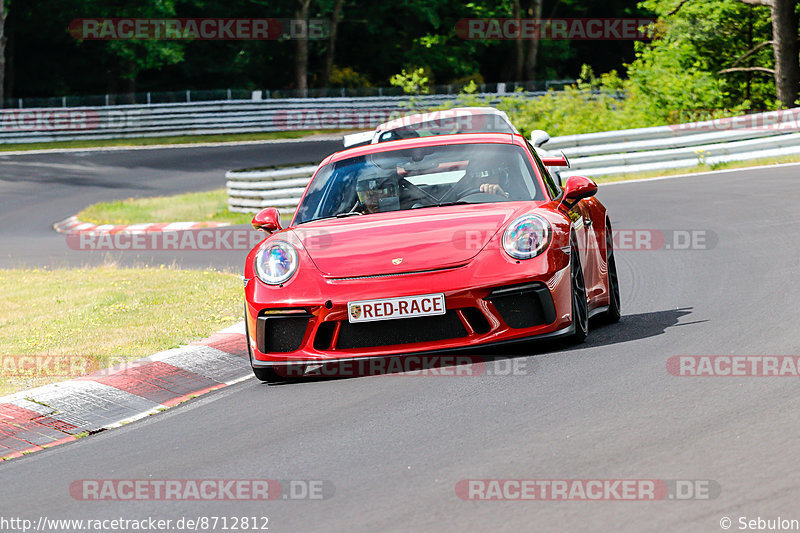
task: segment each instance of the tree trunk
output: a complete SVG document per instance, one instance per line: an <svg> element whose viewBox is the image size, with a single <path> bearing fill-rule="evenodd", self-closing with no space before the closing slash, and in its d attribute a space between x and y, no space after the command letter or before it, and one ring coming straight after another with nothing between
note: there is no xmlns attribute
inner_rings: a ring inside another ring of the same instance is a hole
<svg viewBox="0 0 800 533"><path fill-rule="evenodd" d="M305 21L306 25L306 33L305 37L300 37L296 39L295 74L296 85L298 92L298 96L303 97L307 96L308 82L308 43L307 26L310 0L297 0L295 11L295 19Z"/></svg>
<svg viewBox="0 0 800 533"><path fill-rule="evenodd" d="M5 23L7 14L5 6L5 0L0 0L0 107L4 107L4 94L5 72L5 47L6 43L5 28Z"/></svg>
<svg viewBox="0 0 800 533"><path fill-rule="evenodd" d="M520 33L515 42L515 76L514 81L522 81L523 76L524 56L524 44L520 31ZM513 0L513 18L519 20L521 17L521 13L520 0Z"/></svg>
<svg viewBox="0 0 800 533"><path fill-rule="evenodd" d="M333 66L338 24L341 13L343 2L343 0L336 0L330 23L330 32L328 40L328 48L326 53L324 69L320 85L322 87L327 87L329 82Z"/></svg>
<svg viewBox="0 0 800 533"><path fill-rule="evenodd" d="M534 81L537 78L535 72L537 64L540 39L538 37L530 40L528 46L528 53L525 64L526 80ZM542 14L543 0L532 0L531 8L529 14L533 19L541 20Z"/></svg>
<svg viewBox="0 0 800 533"><path fill-rule="evenodd" d="M798 43L797 39L798 27L798 19L794 9L798 0L773 0L771 7L775 62L775 82L778 100L784 108L794 108L800 88L800 61L798 57Z"/></svg>

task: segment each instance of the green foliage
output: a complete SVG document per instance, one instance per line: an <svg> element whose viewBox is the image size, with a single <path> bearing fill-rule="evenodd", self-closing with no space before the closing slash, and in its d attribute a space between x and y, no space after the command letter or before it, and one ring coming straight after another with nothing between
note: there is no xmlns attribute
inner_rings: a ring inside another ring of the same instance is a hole
<svg viewBox="0 0 800 533"><path fill-rule="evenodd" d="M468 75L453 79L449 81L449 84L456 85L465 88L473 85L477 88L478 85L485 83L485 80L481 73L476 71Z"/></svg>
<svg viewBox="0 0 800 533"><path fill-rule="evenodd" d="M648 43L636 43L636 60L628 68L631 92L639 94L650 103L652 108L681 114L683 119L712 117L721 110L737 110L741 111L774 109L776 105L774 79L767 73L740 72L718 73L728 68L754 66L773 68L774 61L771 46L765 46L747 58L740 59L758 44L771 39L770 11L768 7L747 5L738 0L707 0L686 2L673 14L676 4L675 0L645 0L640 5L660 16L658 24L650 30L656 39Z"/></svg>
<svg viewBox="0 0 800 533"><path fill-rule="evenodd" d="M662 107L664 100L660 95L654 96L639 91L634 82L621 78L615 70L596 77L590 67L584 64L578 83L558 92L552 90L543 96L532 98L518 92L492 101L475 95L466 90L462 90L460 99L443 107L448 108L459 106L493 106L508 113L511 120L524 136L528 136L532 130L542 129L555 136L646 127L687 122L700 118L716 118L741 114L742 108L720 109L705 112L702 117L688 116L681 112L680 102L676 100L670 103L676 107Z"/></svg>
<svg viewBox="0 0 800 533"><path fill-rule="evenodd" d="M580 70L580 81L562 93L552 92L533 100L514 95L503 98L497 106L510 112L522 130L547 129L553 135L691 121L776 108L773 77L762 72L719 72L734 67L774 67L771 46L763 46L745 58L745 53L771 38L770 9L738 0L620 0L545 0L545 17L659 17L649 42L597 41L542 40L539 44L535 79L575 78ZM253 89L291 87L294 82L295 42L283 39L259 41L77 41L66 32L71 20L83 17L143 18L226 17L293 17L296 0L39 0L12 3L8 27L13 29L13 45L7 48L14 81L8 92L16 96L92 94L129 90L149 91L238 87ZM482 82L511 80L515 74L516 43L510 40L468 40L457 30L467 18L513 17L514 0L469 0L461 4L445 0L397 0L391 3L344 0L337 34L335 63L328 85L348 88L391 83L411 95L428 93L431 84L449 81L461 87L462 102L484 104L474 93ZM319 83L329 45L328 40L310 41L308 71L311 85ZM336 0L311 0L310 17L330 18ZM521 2L524 17L531 3ZM584 61L595 67L580 69Z"/></svg>
<svg viewBox="0 0 800 533"><path fill-rule="evenodd" d="M503 99L497 107L507 112L514 123L526 137L532 130L543 129L553 136L649 126L658 124L659 119L640 112L623 90L624 83L614 71L596 78L589 67L584 65L579 83L559 92L551 91L539 98L532 99L516 94Z"/></svg>
<svg viewBox="0 0 800 533"><path fill-rule="evenodd" d="M466 94L474 94L478 91L478 87L474 80L470 80L468 84L467 84L461 89L461 93Z"/></svg>
<svg viewBox="0 0 800 533"><path fill-rule="evenodd" d="M396 74L390 78L390 83L394 86L400 87L407 94L427 94L431 91L428 86L429 78L426 74L424 68L420 67L409 71L403 69L400 74Z"/></svg>
<svg viewBox="0 0 800 533"><path fill-rule="evenodd" d="M122 79L135 80L141 72L179 63L183 60L186 43L181 41L153 39L137 40L121 40L113 39L104 42L107 54L111 56L112 65L119 65L119 74ZM110 18L122 16L126 17L147 19L170 18L176 16L176 6L174 0L156 0L127 5L122 14L118 7L104 0L84 0L83 5L87 12Z"/></svg>
<svg viewBox="0 0 800 533"><path fill-rule="evenodd" d="M357 72L349 66L341 67L334 65L332 69L328 85L331 87L339 87L352 88L369 87L371 85L367 77Z"/></svg>

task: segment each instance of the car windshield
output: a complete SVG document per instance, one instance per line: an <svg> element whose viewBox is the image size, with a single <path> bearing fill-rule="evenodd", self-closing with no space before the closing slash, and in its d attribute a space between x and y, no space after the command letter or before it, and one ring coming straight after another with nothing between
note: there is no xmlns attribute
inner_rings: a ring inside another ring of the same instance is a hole
<svg viewBox="0 0 800 533"><path fill-rule="evenodd" d="M479 203L544 200L544 197L525 151L517 145L478 143L409 148L354 157L328 164L317 173L297 211L296 224L324 218L366 215L383 212L416 209L463 203Z"/></svg>
<svg viewBox="0 0 800 533"><path fill-rule="evenodd" d="M397 127L392 128L379 134L378 143L383 142L411 138L463 133L515 133L514 129L504 117L494 113L477 113L471 112L453 116L443 115L436 118L417 123L403 124L401 118Z"/></svg>

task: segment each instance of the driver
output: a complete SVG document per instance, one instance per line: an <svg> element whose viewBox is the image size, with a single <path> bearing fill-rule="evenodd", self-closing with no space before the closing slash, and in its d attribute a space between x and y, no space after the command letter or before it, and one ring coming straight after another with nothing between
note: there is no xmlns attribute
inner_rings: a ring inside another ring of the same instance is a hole
<svg viewBox="0 0 800 533"><path fill-rule="evenodd" d="M485 193L492 194L509 198L509 194L499 183L508 181L508 174L507 169L494 167L495 168L485 168L473 173L473 179L480 184L479 188L480 192Z"/></svg>
<svg viewBox="0 0 800 533"><path fill-rule="evenodd" d="M398 210L400 206L398 185L395 179L389 176L379 177L373 176L359 178L356 185L357 196L363 212L366 214ZM358 205L353 208L358 208Z"/></svg>

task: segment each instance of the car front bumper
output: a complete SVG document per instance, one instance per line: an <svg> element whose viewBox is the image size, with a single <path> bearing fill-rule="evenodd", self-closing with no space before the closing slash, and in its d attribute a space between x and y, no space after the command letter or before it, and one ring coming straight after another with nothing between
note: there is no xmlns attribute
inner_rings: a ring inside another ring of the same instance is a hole
<svg viewBox="0 0 800 533"><path fill-rule="evenodd" d="M306 273L307 279L279 289L265 285L255 278L246 285L248 338L253 367L282 366L456 350L494 345L540 337L546 338L568 334L571 323L570 255L561 249L552 248L539 257L521 262L496 253L481 254L468 264L425 272L340 279L323 277L317 273ZM444 292L447 314L352 324L348 319L348 302L415 295Z"/></svg>

